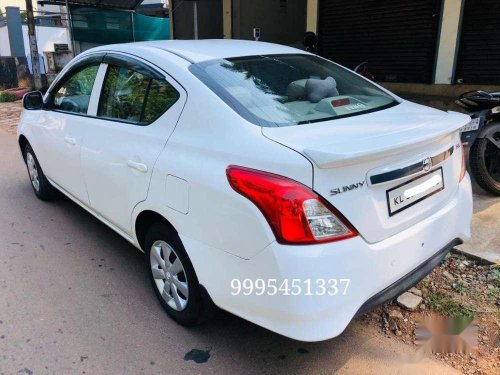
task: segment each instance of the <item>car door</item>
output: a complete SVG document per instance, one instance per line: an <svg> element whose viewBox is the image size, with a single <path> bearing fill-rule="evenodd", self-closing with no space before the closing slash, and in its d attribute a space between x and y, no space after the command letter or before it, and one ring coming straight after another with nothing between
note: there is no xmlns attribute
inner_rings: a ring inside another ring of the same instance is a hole
<svg viewBox="0 0 500 375"><path fill-rule="evenodd" d="M81 156L83 173L91 205L94 211L126 233L131 233L131 214L136 204L146 199L153 168L160 153L163 149L179 118L186 99L186 94L180 85L168 76L152 67L143 61L120 54L107 54L102 67L106 72L96 113L97 120L90 124L85 135Z"/></svg>
<svg viewBox="0 0 500 375"><path fill-rule="evenodd" d="M88 204L88 197L81 169L80 159L81 143L88 125L93 120L88 115L88 110L100 62L103 57L94 55L83 59L71 65L69 69L60 77L50 89L45 98L46 107L42 114L43 119L34 131L40 151L42 167L47 177L72 196L83 203Z"/></svg>

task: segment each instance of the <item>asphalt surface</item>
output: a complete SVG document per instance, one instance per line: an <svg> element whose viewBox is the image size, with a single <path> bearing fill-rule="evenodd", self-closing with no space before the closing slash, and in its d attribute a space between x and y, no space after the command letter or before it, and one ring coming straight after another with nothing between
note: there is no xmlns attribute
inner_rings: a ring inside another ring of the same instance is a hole
<svg viewBox="0 0 500 375"><path fill-rule="evenodd" d="M353 322L341 336L328 341L317 343L303 343L285 338L222 311L216 318L196 328L186 329L170 320L157 301L147 278L142 254L111 230L69 200L61 199L49 203L36 200L18 151L15 136L0 129L0 374L112 374L135 373L158 374L255 374L334 373L411 373L456 373L453 369L431 359L415 360L415 348L391 340L359 322Z"/></svg>
<svg viewBox="0 0 500 375"><path fill-rule="evenodd" d="M474 212L471 225L471 231L472 233L471 240L457 247L460 250L473 256L479 257L493 263L500 263L500 198L485 191L476 184L472 177L473 199Z"/></svg>

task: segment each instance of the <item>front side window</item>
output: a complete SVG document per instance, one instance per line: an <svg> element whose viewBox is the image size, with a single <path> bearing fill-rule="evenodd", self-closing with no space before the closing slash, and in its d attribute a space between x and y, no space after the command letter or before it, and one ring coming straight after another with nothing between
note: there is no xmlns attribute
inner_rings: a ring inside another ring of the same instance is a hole
<svg viewBox="0 0 500 375"><path fill-rule="evenodd" d="M169 84L166 81L154 79L148 76L128 68L110 65L106 77L101 95L98 116L106 118L119 120L127 122L143 124L150 123L156 119L175 103L179 96L178 92Z"/></svg>
<svg viewBox="0 0 500 375"><path fill-rule="evenodd" d="M86 114L87 112L92 90L99 66L99 64L93 64L77 71L58 88L54 95L54 100L53 105L54 109L74 113Z"/></svg>
<svg viewBox="0 0 500 375"><path fill-rule="evenodd" d="M398 104L394 98L367 80L336 64L313 55L299 54L286 54L284 55L265 55L212 60L191 65L189 70L228 104L234 110L247 120L261 126L283 126L304 124L357 115L383 109Z"/></svg>

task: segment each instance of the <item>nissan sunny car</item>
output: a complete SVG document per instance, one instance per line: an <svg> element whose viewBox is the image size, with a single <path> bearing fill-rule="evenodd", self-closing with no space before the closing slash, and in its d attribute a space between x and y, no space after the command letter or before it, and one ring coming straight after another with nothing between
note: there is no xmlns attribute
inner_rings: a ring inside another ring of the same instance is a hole
<svg viewBox="0 0 500 375"><path fill-rule="evenodd" d="M305 341L325 340L339 335L354 317L398 296L428 274L452 247L469 238L472 209L471 184L465 169L459 129L471 120L467 115L440 111L403 100L382 87L333 62L301 50L267 43L231 40L163 41L104 46L83 52L66 66L44 95L35 91L24 95L24 110L18 129L19 144L36 197L46 201L62 192L145 253L145 263L154 291L167 313L180 324L193 325L203 320L214 305L282 335Z"/></svg>

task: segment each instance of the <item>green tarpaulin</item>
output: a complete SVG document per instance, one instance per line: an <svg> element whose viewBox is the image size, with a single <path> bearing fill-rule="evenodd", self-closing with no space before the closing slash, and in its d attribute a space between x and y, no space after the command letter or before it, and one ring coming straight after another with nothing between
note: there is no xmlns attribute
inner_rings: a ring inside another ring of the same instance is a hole
<svg viewBox="0 0 500 375"><path fill-rule="evenodd" d="M103 44L123 43L137 41L160 40L170 39L170 20L166 18L151 17L133 12L117 10L106 10L95 8L79 6L70 6L73 36L75 41Z"/></svg>

